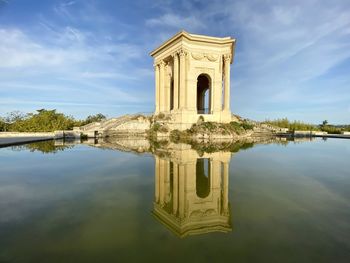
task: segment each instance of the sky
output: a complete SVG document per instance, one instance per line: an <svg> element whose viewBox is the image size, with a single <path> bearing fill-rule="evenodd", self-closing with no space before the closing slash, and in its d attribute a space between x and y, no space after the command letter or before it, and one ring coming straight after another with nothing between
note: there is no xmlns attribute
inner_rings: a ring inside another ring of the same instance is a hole
<svg viewBox="0 0 350 263"><path fill-rule="evenodd" d="M319 124L325 119L334 124L350 123L350 0L321 1L311 0L286 0L282 1L266 0L248 0L236 1L218 0L204 1L136 0L130 1L114 0L53 0L49 1L9 0L0 0L0 117L11 111L33 112L38 109L53 109L78 118L84 118L89 115L99 113L112 117L128 113L150 113L154 111L154 84L153 61L148 53L182 29L192 33L221 37L230 36L236 39L236 50L231 72L231 110L242 117L257 120L273 119L286 117L292 120L298 120Z"/></svg>

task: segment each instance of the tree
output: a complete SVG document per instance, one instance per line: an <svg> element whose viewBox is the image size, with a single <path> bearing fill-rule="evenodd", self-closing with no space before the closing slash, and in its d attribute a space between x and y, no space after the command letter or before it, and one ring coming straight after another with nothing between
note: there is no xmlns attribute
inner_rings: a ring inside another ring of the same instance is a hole
<svg viewBox="0 0 350 263"><path fill-rule="evenodd" d="M71 116L67 116L61 113L57 113L56 110L50 110L40 109L34 114L27 114L25 118L11 118L12 121L10 125L10 130L13 131L26 132L24 131L31 132L49 132L57 130L68 130L72 129L75 125L76 121Z"/></svg>
<svg viewBox="0 0 350 263"><path fill-rule="evenodd" d="M0 132L6 131L6 123L2 117L0 117Z"/></svg>
<svg viewBox="0 0 350 263"><path fill-rule="evenodd" d="M328 121L326 120L323 121L321 126L325 127L326 126L328 125Z"/></svg>
<svg viewBox="0 0 350 263"><path fill-rule="evenodd" d="M18 111L14 111L7 113L7 114L4 120L4 121L8 123L13 123L19 121L20 121L26 118L26 114L22 112Z"/></svg>
<svg viewBox="0 0 350 263"><path fill-rule="evenodd" d="M84 125L94 122L98 122L102 121L106 119L106 116L100 113L94 115L90 115L83 121L82 125Z"/></svg>

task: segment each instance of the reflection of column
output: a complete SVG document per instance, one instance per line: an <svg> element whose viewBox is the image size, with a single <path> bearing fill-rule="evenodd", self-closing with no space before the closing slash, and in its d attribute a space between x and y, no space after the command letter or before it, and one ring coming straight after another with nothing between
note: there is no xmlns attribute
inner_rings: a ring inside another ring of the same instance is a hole
<svg viewBox="0 0 350 263"><path fill-rule="evenodd" d="M226 161L223 165L224 170L223 175L223 208L225 213L228 212L228 193L229 169L229 165Z"/></svg>
<svg viewBox="0 0 350 263"><path fill-rule="evenodd" d="M210 160L211 168L211 187L214 188L221 188L221 167L222 165L220 160L216 159L212 160Z"/></svg>
<svg viewBox="0 0 350 263"><path fill-rule="evenodd" d="M164 160L160 159L159 162L159 178L160 178L159 182L160 188L159 193L160 197L159 202L162 207L164 205L164 201L165 193L164 194L165 188L165 177Z"/></svg>
<svg viewBox="0 0 350 263"><path fill-rule="evenodd" d="M176 53L173 55L174 59L174 72L173 76L174 80L173 84L174 86L174 92L173 96L174 104L174 110L178 109L179 105L178 103L179 95L179 67L178 54Z"/></svg>
<svg viewBox="0 0 350 263"><path fill-rule="evenodd" d="M155 158L155 202L159 203L159 159L156 155Z"/></svg>
<svg viewBox="0 0 350 263"><path fill-rule="evenodd" d="M159 111L162 112L166 109L164 107L165 101L165 87L164 83L165 75L164 68L165 70L165 65L164 61L161 61L159 65L160 65L159 75Z"/></svg>
<svg viewBox="0 0 350 263"><path fill-rule="evenodd" d="M179 216L180 218L184 218L185 212L185 165L181 164L179 166L179 175L178 173L179 179Z"/></svg>
<svg viewBox="0 0 350 263"><path fill-rule="evenodd" d="M173 165L173 214L175 215L177 214L178 206L178 166L175 162Z"/></svg>
<svg viewBox="0 0 350 263"><path fill-rule="evenodd" d="M186 84L185 76L186 72L185 63L185 56L186 54L184 50L180 50L179 54L180 60L180 74L179 97L179 107L180 109L184 109L186 106Z"/></svg>
<svg viewBox="0 0 350 263"><path fill-rule="evenodd" d="M170 195L171 197L170 188L170 164L168 160L164 160L164 165L165 181L165 201L166 203L170 202Z"/></svg>
<svg viewBox="0 0 350 263"><path fill-rule="evenodd" d="M154 65L155 73L155 84L156 88L155 95L155 110L157 114L159 111L159 65L157 64Z"/></svg>
<svg viewBox="0 0 350 263"><path fill-rule="evenodd" d="M224 94L224 110L229 111L230 109L230 66L231 56L230 54L226 54L225 56L224 54L224 71L225 69L224 77L225 81L224 88L225 89Z"/></svg>

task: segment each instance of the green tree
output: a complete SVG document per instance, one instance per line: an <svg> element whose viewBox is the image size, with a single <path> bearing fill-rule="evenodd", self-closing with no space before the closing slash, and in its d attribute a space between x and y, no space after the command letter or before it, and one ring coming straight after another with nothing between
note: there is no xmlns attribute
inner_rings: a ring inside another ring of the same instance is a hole
<svg viewBox="0 0 350 263"><path fill-rule="evenodd" d="M93 115L89 115L83 122L82 120L82 125L88 124L94 122L98 122L102 121L106 119L106 116L101 113L100 113Z"/></svg>
<svg viewBox="0 0 350 263"><path fill-rule="evenodd" d="M10 121L11 120L9 129L10 131L27 132L49 132L57 130L70 130L75 126L76 122L73 117L65 115L61 113L57 113L56 110L50 110L40 109L34 114L28 114L23 117L19 118L17 117L9 116Z"/></svg>
<svg viewBox="0 0 350 263"><path fill-rule="evenodd" d="M5 120L1 117L0 118L0 132L6 131L6 124Z"/></svg>

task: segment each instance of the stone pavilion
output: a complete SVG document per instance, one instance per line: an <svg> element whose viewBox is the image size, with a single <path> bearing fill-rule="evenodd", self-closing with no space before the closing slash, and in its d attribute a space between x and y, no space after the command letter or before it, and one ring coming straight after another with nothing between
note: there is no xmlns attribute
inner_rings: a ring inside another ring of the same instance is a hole
<svg viewBox="0 0 350 263"><path fill-rule="evenodd" d="M180 31L149 54L154 58L155 82L155 115L162 113L171 117L169 123L175 129L183 130L191 127L191 125L197 122L201 116L204 121L209 121L227 123L232 120L232 116L230 108L230 67L233 61L235 45L235 39L228 37L213 37L201 35L190 34L185 31Z"/></svg>

